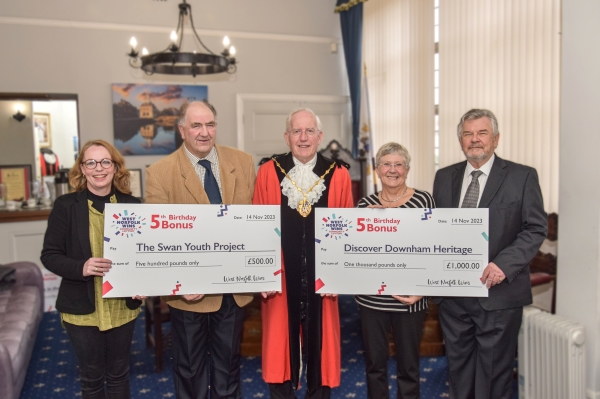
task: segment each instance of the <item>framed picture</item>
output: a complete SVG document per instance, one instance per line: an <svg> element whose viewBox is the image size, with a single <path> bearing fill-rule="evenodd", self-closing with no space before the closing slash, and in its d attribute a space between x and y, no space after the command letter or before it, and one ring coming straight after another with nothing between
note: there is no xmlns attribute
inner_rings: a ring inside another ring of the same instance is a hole
<svg viewBox="0 0 600 399"><path fill-rule="evenodd" d="M141 169L129 169L130 175L130 187L133 196L138 198L142 198L142 174Z"/></svg>
<svg viewBox="0 0 600 399"><path fill-rule="evenodd" d="M31 165L0 165L0 183L2 183L6 186L7 192L6 199L9 201L26 201L30 196L30 188L29 183L31 179Z"/></svg>
<svg viewBox="0 0 600 399"><path fill-rule="evenodd" d="M50 114L46 113L34 113L34 129L40 148L47 148L51 147L52 143L51 128L50 118Z"/></svg>
<svg viewBox="0 0 600 399"><path fill-rule="evenodd" d="M141 155L167 155L175 151L181 142L177 124L179 110L185 102L208 100L208 86L202 85L128 84L112 84L112 98L114 141L115 146L124 156Z"/></svg>

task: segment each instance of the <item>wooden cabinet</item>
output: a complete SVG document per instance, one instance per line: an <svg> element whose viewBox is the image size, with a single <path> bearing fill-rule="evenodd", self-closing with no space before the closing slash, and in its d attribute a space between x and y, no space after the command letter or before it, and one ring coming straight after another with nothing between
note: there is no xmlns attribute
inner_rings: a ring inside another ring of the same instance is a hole
<svg viewBox="0 0 600 399"><path fill-rule="evenodd" d="M35 209L33 210L24 209L15 211L0 210L0 264L21 261L29 261L38 265L41 269L44 280L44 307L45 311L50 311L54 309L57 294L61 279L43 267L40 259L47 222L51 209Z"/></svg>

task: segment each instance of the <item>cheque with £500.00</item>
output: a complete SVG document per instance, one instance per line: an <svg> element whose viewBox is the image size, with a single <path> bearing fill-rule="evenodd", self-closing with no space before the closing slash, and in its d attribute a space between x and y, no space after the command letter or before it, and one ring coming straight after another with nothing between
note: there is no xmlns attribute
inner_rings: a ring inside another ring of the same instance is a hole
<svg viewBox="0 0 600 399"><path fill-rule="evenodd" d="M206 294L275 291L281 291L280 207L275 205L182 205L128 204L107 204L105 211L104 238L104 257L112 261L112 269L103 277L103 297L120 297L136 295L156 296L161 295Z"/></svg>
<svg viewBox="0 0 600 399"><path fill-rule="evenodd" d="M397 208L375 209L368 208L352 209L316 208L315 234L316 288L318 293L387 295L457 296L488 297L488 291L484 283L479 280L488 264L488 210L484 208L456 209L407 209Z"/></svg>

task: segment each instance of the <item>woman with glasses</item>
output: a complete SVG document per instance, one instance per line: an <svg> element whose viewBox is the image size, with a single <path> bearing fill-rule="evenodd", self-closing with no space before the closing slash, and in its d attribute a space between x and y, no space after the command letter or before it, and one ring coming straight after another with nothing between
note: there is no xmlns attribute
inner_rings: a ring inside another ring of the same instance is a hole
<svg viewBox="0 0 600 399"><path fill-rule="evenodd" d="M395 347L397 370L397 398L408 399L420 399L419 350L427 306L427 299L421 296L407 295L356 295L356 300L359 305L362 329L362 335L365 352L368 398L372 399L389 398L387 366L389 354L389 332L392 331ZM410 167L411 157L404 146L392 142L382 146L376 154L376 172L381 182L382 188L380 192L361 199L358 204L358 208L435 208L433 197L427 192L407 187L406 180Z"/></svg>
<svg viewBox="0 0 600 399"><path fill-rule="evenodd" d="M140 311L141 297L102 299L102 277L111 271L111 260L103 258L104 228L104 211L106 203L140 203L138 199L130 195L129 172L125 167L123 156L110 144L100 139L85 144L69 174L69 182L76 191L57 198L49 218L41 257L41 261L47 269L62 277L56 307L61 314L61 320L74 347L79 364L82 398L130 398L129 373L129 355L136 317Z"/></svg>

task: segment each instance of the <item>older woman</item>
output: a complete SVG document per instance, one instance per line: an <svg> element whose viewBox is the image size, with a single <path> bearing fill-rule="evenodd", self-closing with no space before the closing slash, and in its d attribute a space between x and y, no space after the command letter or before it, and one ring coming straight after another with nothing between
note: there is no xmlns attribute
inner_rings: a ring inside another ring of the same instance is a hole
<svg viewBox="0 0 600 399"><path fill-rule="evenodd" d="M420 398L419 363L419 349L427 305L427 299L420 296L393 295L389 296L357 295L356 299L360 309L363 341L365 352L368 398L373 399L389 398L387 371L387 363L389 354L388 333L392 330L395 346L397 369L398 398L409 399ZM361 199L358 204L358 208L435 208L434 201L431 195L427 192L407 187L406 180L410 167L411 158L406 148L396 143L387 143L380 148L376 156L376 171L382 185L382 191Z"/></svg>
<svg viewBox="0 0 600 399"><path fill-rule="evenodd" d="M129 355L136 317L140 311L141 300L131 298L102 299L102 277L111 270L111 260L103 258L103 243L104 209L106 203L140 203L138 199L130 195L129 182L129 173L124 164L124 159L112 145L102 140L95 140L85 144L69 174L69 182L76 191L57 198L49 218L41 257L41 261L47 269L62 277L56 307L60 311L63 324L74 347L79 364L82 398L129 398L130 393L129 378Z"/></svg>

